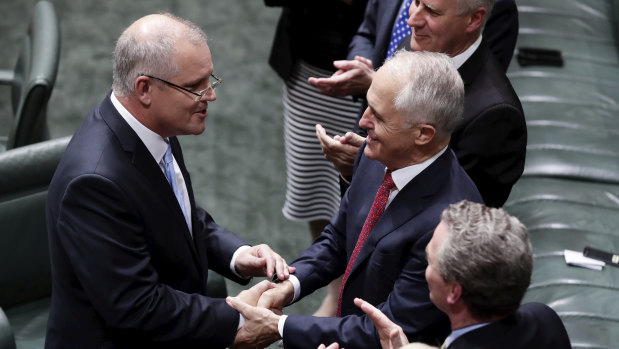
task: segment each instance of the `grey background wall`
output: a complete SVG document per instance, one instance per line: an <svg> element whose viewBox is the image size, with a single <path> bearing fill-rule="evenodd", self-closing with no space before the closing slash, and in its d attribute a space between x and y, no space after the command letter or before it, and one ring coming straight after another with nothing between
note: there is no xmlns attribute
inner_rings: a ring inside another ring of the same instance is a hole
<svg viewBox="0 0 619 349"><path fill-rule="evenodd" d="M288 222L281 214L285 185L285 166L283 150L281 104L281 81L266 63L275 27L281 10L277 8L268 8L259 0L238 1L222 0L53 0L61 26L61 54L58 78L49 104L48 117L52 137L71 135L92 107L105 97L112 84L111 59L116 38L131 22L148 13L170 12L194 22L203 28L207 34L214 61L215 73L224 79L224 84L217 91L217 101L209 105L206 132L199 136L184 136L180 138L193 183L197 202L213 215L217 222L242 236L253 244L266 242L290 261L311 242L305 223ZM17 51L28 24L28 19L35 0L0 0L0 42L2 49L0 69L13 69L17 56ZM286 314L311 314L318 306L324 294L322 290L287 309ZM0 135L7 135L10 119L9 88L0 88ZM228 288L230 294L235 295L243 288L229 281Z"/></svg>

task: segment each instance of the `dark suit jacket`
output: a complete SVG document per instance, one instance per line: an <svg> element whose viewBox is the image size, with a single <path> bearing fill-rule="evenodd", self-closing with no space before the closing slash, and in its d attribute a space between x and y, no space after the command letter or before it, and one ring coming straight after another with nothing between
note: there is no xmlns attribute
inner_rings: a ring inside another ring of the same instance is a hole
<svg viewBox="0 0 619 349"><path fill-rule="evenodd" d="M180 146L176 137L170 138L173 152L186 181L191 204L193 235L192 239L180 207L161 169L143 143L115 109L109 97L91 111L71 140L50 185L47 201L47 217L52 267L52 297L45 348L53 348L224 347L233 340L239 320L239 313L226 305L224 299L205 298L208 268L241 282L229 271L229 263L235 250L246 243L240 238L218 226L208 213L195 204L189 175L185 167Z"/></svg>
<svg viewBox="0 0 619 349"><path fill-rule="evenodd" d="M526 124L521 104L511 84L497 61L483 39L481 45L467 61L458 69L465 86L465 103L462 122L454 132L450 143L461 164L478 188L487 206L501 207L507 199L515 182L520 178L524 168L527 138Z"/></svg>
<svg viewBox="0 0 619 349"><path fill-rule="evenodd" d="M386 56L395 20L403 0L369 0L366 9L363 21L359 27L349 46L348 59L353 59L357 55L371 59L375 68L382 66ZM519 30L518 15L515 0L496 0L492 11L483 32L483 36L488 42L494 54L500 62L505 72L513 56ZM405 38L402 42L410 43L410 38Z"/></svg>
<svg viewBox="0 0 619 349"><path fill-rule="evenodd" d="M345 348L359 348L380 347L378 334L370 319L352 303L355 297L360 297L377 306L391 319L402 326L408 338L436 343L448 334L448 319L430 302L425 273L426 265L425 248L440 220L440 214L447 205L466 199L481 203L481 198L475 186L460 166L449 147L439 158L404 187L387 208L369 235L357 259L344 289L341 318L323 318L303 316L289 316L284 327L283 340L286 348L317 348L319 344L337 342ZM334 217L321 236L291 264L297 268L295 275L300 279L302 297L309 294L343 274L375 196L384 176L384 164L365 158L363 145L356 162L356 174L341 204L339 213Z"/></svg>
<svg viewBox="0 0 619 349"><path fill-rule="evenodd" d="M485 348L518 349L522 348L533 349L570 349L571 345L565 327L556 313L546 305L539 303L529 303L521 306L514 315L459 336L447 349L470 349Z"/></svg>

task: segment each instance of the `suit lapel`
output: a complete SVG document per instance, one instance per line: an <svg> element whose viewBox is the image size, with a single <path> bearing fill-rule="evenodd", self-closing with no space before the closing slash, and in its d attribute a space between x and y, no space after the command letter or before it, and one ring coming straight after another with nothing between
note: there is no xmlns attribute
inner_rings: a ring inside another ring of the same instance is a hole
<svg viewBox="0 0 619 349"><path fill-rule="evenodd" d="M402 225L414 218L423 211L425 199L431 197L437 193L440 189L439 183L444 183L444 178L447 174L453 160L451 148L449 146L444 153L432 164L409 182L398 194L387 208L370 233L351 270L351 276L355 271L374 251L378 242L384 237L394 231Z"/></svg>
<svg viewBox="0 0 619 349"><path fill-rule="evenodd" d="M175 226L180 227L191 250L193 255L194 260L199 266L197 252L182 211L174 194L163 172L146 147L133 130L126 122L118 112L111 102L109 95L102 105L102 111L101 116L108 125L119 141L123 149L129 157L131 162L142 175L151 183L152 191L159 194L158 195L172 213L172 217L176 222ZM179 144L175 137L171 137L171 141L173 154L174 155L186 181L192 209L192 220L194 216L193 211L194 204L191 187L184 164Z"/></svg>

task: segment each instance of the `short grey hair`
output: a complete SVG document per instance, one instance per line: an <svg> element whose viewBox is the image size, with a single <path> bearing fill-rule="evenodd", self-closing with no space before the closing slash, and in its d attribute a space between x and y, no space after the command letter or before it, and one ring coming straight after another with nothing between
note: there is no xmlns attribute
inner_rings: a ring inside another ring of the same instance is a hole
<svg viewBox="0 0 619 349"><path fill-rule="evenodd" d="M488 19L489 18L494 6L495 0L457 0L458 11L457 15L462 15L470 13L478 8L482 7L486 9L486 14L484 18L480 27L480 31L484 31L483 30Z"/></svg>
<svg viewBox="0 0 619 349"><path fill-rule="evenodd" d="M407 117L408 123L411 127L419 123L425 123L433 125L437 131L437 137L442 138L449 137L460 121L464 106L464 86L461 78L451 59L445 54L433 52L408 52L400 49L396 54L386 61L381 69L385 69L387 73L399 82L401 87L393 101L396 109Z"/></svg>
<svg viewBox="0 0 619 349"><path fill-rule="evenodd" d="M510 315L516 311L530 283L533 264L533 257L526 227L516 218L510 215L503 209L491 208L484 205L467 201L463 201L451 205L442 212L441 221L447 225L449 233L445 241L436 254L440 274L445 280L458 282L462 287L462 298L472 315L480 320L485 320L498 316Z"/></svg>
<svg viewBox="0 0 619 349"><path fill-rule="evenodd" d="M180 41L184 40L196 45L207 42L206 34L196 25L189 21L168 13L162 13L163 18L150 25L154 30L146 36L133 30L125 30L118 39L114 52L113 69L113 89L117 95L125 97L131 95L134 91L134 83L139 74L146 74L156 76L165 79L169 79L178 73L178 67L174 60L177 45Z"/></svg>

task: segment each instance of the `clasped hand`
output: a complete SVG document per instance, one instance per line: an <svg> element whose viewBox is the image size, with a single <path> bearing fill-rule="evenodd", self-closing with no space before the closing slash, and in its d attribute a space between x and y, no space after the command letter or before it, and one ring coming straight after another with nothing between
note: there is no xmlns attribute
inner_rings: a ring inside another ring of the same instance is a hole
<svg viewBox="0 0 619 349"><path fill-rule="evenodd" d="M289 304L292 299L293 290L291 282L283 282L279 284L275 284L265 280L257 284L253 287L247 290L242 291L237 297L227 297L226 301L230 306L239 311L245 320L245 324L238 331L232 345L233 348L262 348L267 346L281 338L278 329L278 325L283 306Z"/></svg>

